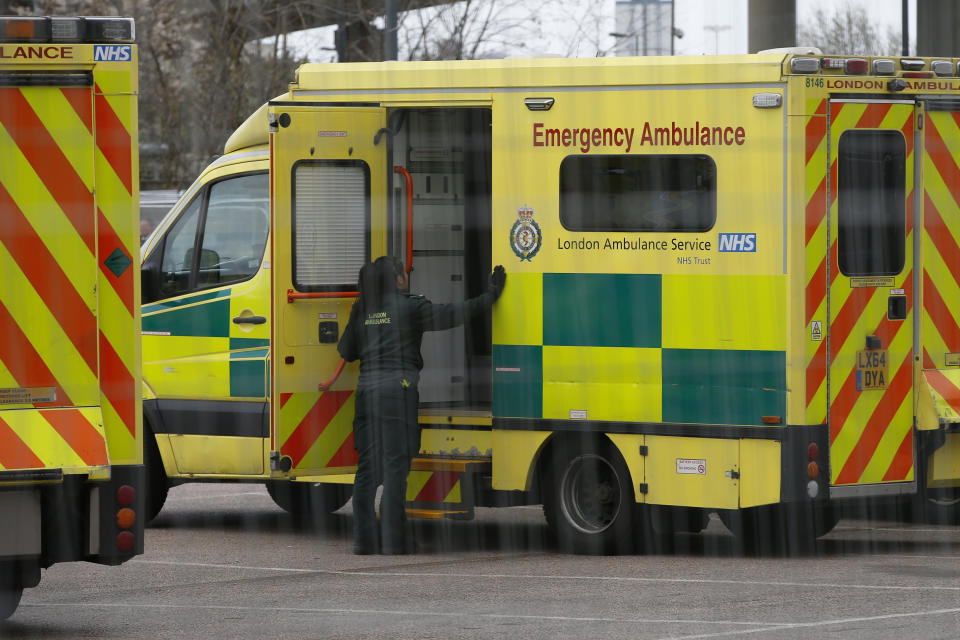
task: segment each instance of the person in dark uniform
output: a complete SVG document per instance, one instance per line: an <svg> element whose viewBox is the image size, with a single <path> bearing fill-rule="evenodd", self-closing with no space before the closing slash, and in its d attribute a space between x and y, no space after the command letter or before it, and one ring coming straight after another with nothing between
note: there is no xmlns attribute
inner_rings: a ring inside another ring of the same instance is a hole
<svg viewBox="0 0 960 640"><path fill-rule="evenodd" d="M506 274L502 266L497 266L491 275L488 290L479 296L459 303L434 304L425 298L407 293L409 281L402 262L395 257L383 256L361 268L359 276L359 296L351 311L349 322L338 345L338 352L348 363L360 359L360 375L355 396L354 445L359 457L353 492L354 534L354 554L401 554L412 552L412 540L408 540L405 512L406 481L412 459L420 450L420 429L418 421L418 382L423 363L420 351L423 332L453 328L490 308L505 287ZM379 536L374 502L377 485L383 483Z"/></svg>

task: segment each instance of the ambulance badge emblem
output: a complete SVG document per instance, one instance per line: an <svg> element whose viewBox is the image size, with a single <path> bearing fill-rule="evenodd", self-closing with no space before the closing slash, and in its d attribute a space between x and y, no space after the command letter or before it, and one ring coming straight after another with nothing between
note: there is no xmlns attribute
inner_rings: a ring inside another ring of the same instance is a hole
<svg viewBox="0 0 960 640"><path fill-rule="evenodd" d="M534 210L526 205L518 209L518 219L510 230L510 240L514 253L523 261L530 261L540 250L542 242L542 233L540 227L534 219Z"/></svg>

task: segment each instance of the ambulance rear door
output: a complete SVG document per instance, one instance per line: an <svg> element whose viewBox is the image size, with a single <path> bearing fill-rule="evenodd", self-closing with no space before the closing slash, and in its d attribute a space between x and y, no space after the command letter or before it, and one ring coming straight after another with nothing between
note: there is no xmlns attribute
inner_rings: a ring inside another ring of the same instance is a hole
<svg viewBox="0 0 960 640"><path fill-rule="evenodd" d="M362 264L387 252L387 166L386 137L377 134L386 124L386 110L375 106L322 106L290 102L270 104L271 199L273 232L273 346L271 409L271 466L275 472L286 472L295 477L334 476L354 473L357 457L353 445L352 425L357 364L345 366L334 384L324 392L317 385L333 378L341 360L337 347L356 297L358 273Z"/></svg>
<svg viewBox="0 0 960 640"><path fill-rule="evenodd" d="M103 128L93 121L95 113L104 120L104 98L94 92L93 73L80 70L60 72L15 72L4 68L0 72L0 260L3 276L0 280L0 430L0 469L48 469L56 476L60 469L104 468L109 462L100 407L100 371L124 365L98 327L98 298L97 209L94 193L98 136ZM105 233L106 220L101 220L100 251L116 251L115 257L103 261L110 293L124 275L132 293L131 257L115 235ZM111 393L108 399L132 431L137 417L121 409L134 403ZM39 472L31 478L49 477Z"/></svg>
<svg viewBox="0 0 960 640"><path fill-rule="evenodd" d="M916 281L914 267L914 187L916 134L920 107L912 100L848 99L829 101L829 133L830 273L827 287L829 299L828 352L831 494L835 497L912 491L914 477L913 396Z"/></svg>

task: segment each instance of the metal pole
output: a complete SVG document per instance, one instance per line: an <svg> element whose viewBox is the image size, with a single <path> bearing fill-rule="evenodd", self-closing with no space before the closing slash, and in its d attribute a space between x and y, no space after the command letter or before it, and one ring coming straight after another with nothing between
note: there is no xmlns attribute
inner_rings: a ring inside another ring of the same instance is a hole
<svg viewBox="0 0 960 640"><path fill-rule="evenodd" d="M675 54L674 40L676 31L675 26L675 2L671 0L671 11L670 34L670 54L671 56Z"/></svg>
<svg viewBox="0 0 960 640"><path fill-rule="evenodd" d="M909 56L909 32L908 9L908 0L902 0L902 56Z"/></svg>
<svg viewBox="0 0 960 640"><path fill-rule="evenodd" d="M397 18L397 0L385 0L385 47L384 56L385 60L398 60Z"/></svg>
<svg viewBox="0 0 960 640"><path fill-rule="evenodd" d="M642 25L644 40L643 55L646 56L648 55L648 41L649 29L647 11L647 5L646 3L642 5L642 19L643 23ZM636 50L634 55L637 55ZM637 32L636 28L634 32Z"/></svg>

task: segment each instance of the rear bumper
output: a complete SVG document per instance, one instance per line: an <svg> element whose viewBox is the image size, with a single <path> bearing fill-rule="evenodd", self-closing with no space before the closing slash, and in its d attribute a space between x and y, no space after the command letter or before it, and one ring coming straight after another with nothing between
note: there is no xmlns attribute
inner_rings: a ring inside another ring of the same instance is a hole
<svg viewBox="0 0 960 640"><path fill-rule="evenodd" d="M145 468L141 465L111 466L109 481L92 481L85 475L64 474L29 480L25 477L15 482L0 484L0 514L9 525L0 530L0 562L17 564L25 575L32 573L31 567L45 568L57 563L82 560L103 564L119 564L143 552L144 523L142 517L144 501ZM132 524L125 527L118 523L118 510L130 508L134 516ZM133 488L133 500L129 505L120 503L120 497L129 496L129 491L117 492L122 485Z"/></svg>

